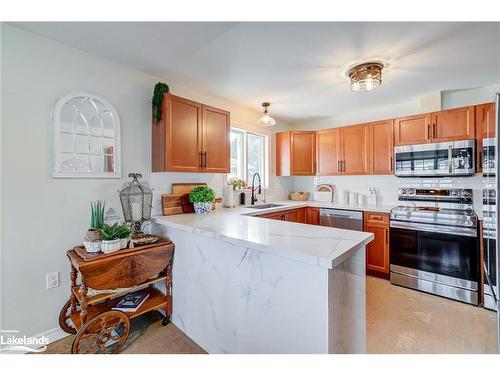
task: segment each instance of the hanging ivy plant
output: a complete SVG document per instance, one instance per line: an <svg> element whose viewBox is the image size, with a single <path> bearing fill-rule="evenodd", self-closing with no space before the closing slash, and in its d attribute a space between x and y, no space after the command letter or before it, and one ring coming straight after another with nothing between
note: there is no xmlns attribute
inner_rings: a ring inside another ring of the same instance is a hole
<svg viewBox="0 0 500 375"><path fill-rule="evenodd" d="M169 87L166 83L159 82L155 85L152 100L152 111L153 121L156 125L161 119L161 111L163 98L164 94L169 92Z"/></svg>

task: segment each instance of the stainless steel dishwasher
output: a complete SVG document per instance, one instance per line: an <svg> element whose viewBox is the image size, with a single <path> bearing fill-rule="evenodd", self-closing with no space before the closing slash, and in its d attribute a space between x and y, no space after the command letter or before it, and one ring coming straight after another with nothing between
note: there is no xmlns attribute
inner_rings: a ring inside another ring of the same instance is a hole
<svg viewBox="0 0 500 375"><path fill-rule="evenodd" d="M334 209L320 209L320 226L327 226L341 229L345 229L361 231L363 230L363 212L357 211L344 210Z"/></svg>

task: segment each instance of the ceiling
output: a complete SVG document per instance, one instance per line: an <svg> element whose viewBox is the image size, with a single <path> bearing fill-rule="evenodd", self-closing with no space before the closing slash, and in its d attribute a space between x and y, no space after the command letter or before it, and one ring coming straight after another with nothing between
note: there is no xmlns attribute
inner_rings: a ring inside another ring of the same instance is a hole
<svg viewBox="0 0 500 375"><path fill-rule="evenodd" d="M335 116L346 112L411 100L423 94L439 90L454 90L488 86L500 83L500 23L374 23L328 23L277 23L172 22L142 23L138 22L38 23L19 22L15 25L91 53L152 74L202 89L258 110L262 101L267 100L272 102L270 113L292 122ZM368 93L352 93L346 80L342 75L346 67L354 62L371 58L383 59L389 63L380 88Z"/></svg>

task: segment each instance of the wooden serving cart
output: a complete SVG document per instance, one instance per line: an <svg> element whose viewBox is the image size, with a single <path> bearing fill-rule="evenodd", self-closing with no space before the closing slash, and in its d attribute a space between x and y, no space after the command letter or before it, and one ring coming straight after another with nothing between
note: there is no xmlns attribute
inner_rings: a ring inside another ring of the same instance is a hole
<svg viewBox="0 0 500 375"><path fill-rule="evenodd" d="M59 325L65 332L76 335L73 342L71 353L118 353L126 342L130 331L130 319L136 317L153 310L164 310L165 314L162 324L168 325L172 313L171 280L174 244L166 239L155 244L142 246L131 249L124 249L110 254L98 253L87 253L81 245L67 252L71 267L70 278L71 283L70 298L61 310L59 317ZM144 288L148 289L149 296L135 312L123 312L112 309L121 299L124 294ZM161 281L165 283L166 294L156 288L154 284ZM88 295L89 287L101 293Z"/></svg>

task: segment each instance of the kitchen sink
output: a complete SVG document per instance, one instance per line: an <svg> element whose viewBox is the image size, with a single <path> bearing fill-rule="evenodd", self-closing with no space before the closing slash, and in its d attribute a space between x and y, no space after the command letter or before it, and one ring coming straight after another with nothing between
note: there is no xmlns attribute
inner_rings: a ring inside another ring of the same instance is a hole
<svg viewBox="0 0 500 375"><path fill-rule="evenodd" d="M246 206L246 208L259 209L265 209L277 207L281 207L284 205L278 204L270 203L268 204L263 204L250 206Z"/></svg>

